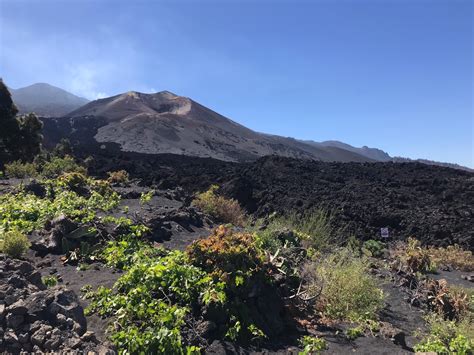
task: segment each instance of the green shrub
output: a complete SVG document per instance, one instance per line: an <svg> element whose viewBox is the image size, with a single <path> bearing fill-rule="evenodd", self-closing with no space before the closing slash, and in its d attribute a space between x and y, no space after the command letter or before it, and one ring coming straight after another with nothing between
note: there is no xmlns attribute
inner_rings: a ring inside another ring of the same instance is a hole
<svg viewBox="0 0 474 355"><path fill-rule="evenodd" d="M299 344L303 349L299 354L300 355L320 354L322 352L327 348L327 342L322 338L308 336L304 336L298 340Z"/></svg>
<svg viewBox="0 0 474 355"><path fill-rule="evenodd" d="M42 277L42 281L45 286L49 287L53 287L57 285L58 284L58 280L56 276L52 275L48 276L46 276Z"/></svg>
<svg viewBox="0 0 474 355"><path fill-rule="evenodd" d="M5 232L3 236L2 251L9 256L13 258L20 258L29 248L31 244L26 236L17 230L10 230L12 231Z"/></svg>
<svg viewBox="0 0 474 355"><path fill-rule="evenodd" d="M365 319L372 319L376 318L376 314L383 306L383 292L378 286L377 280L369 274L366 260L362 258L355 258L348 249L343 249L328 256L315 265L315 271L313 283L318 287L319 283L322 287L319 303L325 314L331 318L358 321Z"/></svg>
<svg viewBox="0 0 474 355"><path fill-rule="evenodd" d="M221 225L207 238L194 241L187 249L187 253L191 262L195 265L214 275L220 280L238 286L249 279L249 278L262 270L263 262L263 255L260 250L256 247L254 236L248 233L238 233L234 232L228 227Z"/></svg>
<svg viewBox="0 0 474 355"><path fill-rule="evenodd" d="M35 177L38 173L35 164L31 163L23 163L20 161L14 161L14 162L7 164L5 164L5 172L8 177L19 178Z"/></svg>
<svg viewBox="0 0 474 355"><path fill-rule="evenodd" d="M363 336L364 332L364 327L362 326L358 326L356 327L347 329L345 333L346 333L346 337L350 340L354 340L358 338L359 337Z"/></svg>
<svg viewBox="0 0 474 355"><path fill-rule="evenodd" d="M474 325L472 317L472 313L459 321L444 320L442 316L433 314L427 316L427 320L429 328L429 333L424 337L422 341L415 346L414 350L418 352L435 352L439 354L455 354L470 355L474 350Z"/></svg>
<svg viewBox="0 0 474 355"><path fill-rule="evenodd" d="M246 217L243 210L237 201L233 199L228 199L222 196L217 195L218 185L212 185L207 192L197 194L196 198L193 200L193 204L199 208L204 212L224 223L231 223L237 226L244 226Z"/></svg>
<svg viewBox="0 0 474 355"><path fill-rule="evenodd" d="M396 260L397 265L394 266L397 268L402 268L409 272L413 273L420 272L424 273L429 272L433 270L433 264L430 257L429 253L427 249L422 247L420 242L414 238L408 238L407 243L399 243L391 252L392 258Z"/></svg>
<svg viewBox="0 0 474 355"><path fill-rule="evenodd" d="M79 173L85 175L87 174L87 170L82 166L76 163L74 159L70 156L66 156L62 158L57 156L53 156L51 160L45 163L42 170L41 174L46 177L50 178L54 178L61 175L65 173Z"/></svg>
<svg viewBox="0 0 474 355"><path fill-rule="evenodd" d="M197 347L186 347L181 336L181 329L185 323L185 318L192 308L196 306L202 297L203 303L222 302L226 299L223 290L224 283L215 284L210 276L199 268L189 264L186 255L179 251L167 251L159 249L160 257L148 257L144 256L136 261L129 269L116 283L113 290L100 287L95 293L87 292L92 298L92 302L86 313L97 313L103 316L110 316L116 318L116 326L111 329L111 338L118 348L120 353L145 353L174 354L199 353Z"/></svg>
<svg viewBox="0 0 474 355"><path fill-rule="evenodd" d="M362 248L363 253L368 256L379 257L383 255L383 251L385 247L385 243L375 240L370 240L364 241Z"/></svg>

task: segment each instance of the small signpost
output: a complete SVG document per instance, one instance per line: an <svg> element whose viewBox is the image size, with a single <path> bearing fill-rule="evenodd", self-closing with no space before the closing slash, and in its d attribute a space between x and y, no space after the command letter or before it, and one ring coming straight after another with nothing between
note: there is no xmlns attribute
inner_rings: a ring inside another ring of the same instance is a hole
<svg viewBox="0 0 474 355"><path fill-rule="evenodd" d="M381 228L381 236L384 240L385 239L389 238L389 231L388 227L384 227L386 228Z"/></svg>

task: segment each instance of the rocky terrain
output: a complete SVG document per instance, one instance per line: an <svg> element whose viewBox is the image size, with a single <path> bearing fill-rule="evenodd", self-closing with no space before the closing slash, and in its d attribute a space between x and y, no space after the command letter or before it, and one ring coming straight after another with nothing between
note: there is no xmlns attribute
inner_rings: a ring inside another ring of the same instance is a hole
<svg viewBox="0 0 474 355"><path fill-rule="evenodd" d="M111 154L104 152L95 155L97 174L103 174L114 167L124 169L145 182L161 188L181 187L191 192L203 191L213 184L219 184L226 195L237 199L248 211L258 217L264 217L274 212L281 213L293 210L302 211L314 208L322 208L333 213L335 224L343 229L343 235L354 235L363 240L380 237L380 228L388 227L392 238L416 237L425 242L440 245L456 243L473 248L474 227L472 220L474 213L474 174L454 169L411 163L336 163L314 162L277 157L266 157L251 163L237 164L210 159L198 159L170 155L154 156L126 153Z"/></svg>

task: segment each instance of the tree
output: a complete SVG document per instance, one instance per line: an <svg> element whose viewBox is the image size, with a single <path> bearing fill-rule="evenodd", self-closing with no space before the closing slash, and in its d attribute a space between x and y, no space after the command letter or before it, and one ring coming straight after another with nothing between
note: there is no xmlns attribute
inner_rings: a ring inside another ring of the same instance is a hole
<svg viewBox="0 0 474 355"><path fill-rule="evenodd" d="M10 92L2 80L0 78L0 165L6 162L19 159L29 161L33 159L35 155L39 153L41 149L42 137L41 132L42 128L42 124L35 114L31 113L17 117L18 110L13 102Z"/></svg>
<svg viewBox="0 0 474 355"><path fill-rule="evenodd" d="M8 89L0 78L0 128L1 126L0 135L0 163L10 160L13 154L14 143L19 134L19 125L16 119L16 115L18 111L11 98L11 95Z"/></svg>

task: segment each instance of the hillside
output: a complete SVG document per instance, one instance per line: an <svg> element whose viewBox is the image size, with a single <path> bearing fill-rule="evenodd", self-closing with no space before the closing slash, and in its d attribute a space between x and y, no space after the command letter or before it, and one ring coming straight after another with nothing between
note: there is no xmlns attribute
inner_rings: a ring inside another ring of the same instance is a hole
<svg viewBox="0 0 474 355"><path fill-rule="evenodd" d="M188 98L179 96L166 91L153 94L131 92L93 101L70 113L70 128L63 131L63 135L68 137L78 130L73 127L81 126L81 118L93 117L102 123L93 125L98 127L97 132L90 132L97 143L111 143L117 145L123 151L151 154L161 154L166 153L213 158L228 161L250 161L262 156L275 155L326 161L371 161L371 159L356 153L336 147L318 147L309 145L295 139L258 133L247 128L215 112ZM90 143L90 137L75 138L69 137L79 144L85 139ZM46 124L45 135L49 137L49 127L54 126L54 120ZM64 121L56 125L64 125Z"/></svg>
<svg viewBox="0 0 474 355"><path fill-rule="evenodd" d="M63 116L88 102L85 98L79 97L57 87L44 83L37 83L29 86L17 89L9 89L12 95L13 100L17 106L20 113L24 113L35 112L38 116L55 117Z"/></svg>

